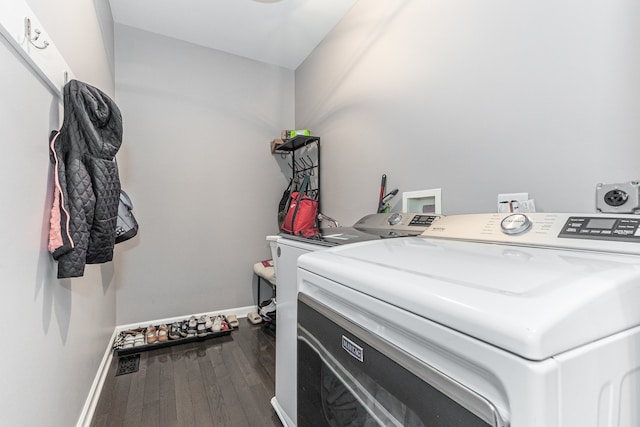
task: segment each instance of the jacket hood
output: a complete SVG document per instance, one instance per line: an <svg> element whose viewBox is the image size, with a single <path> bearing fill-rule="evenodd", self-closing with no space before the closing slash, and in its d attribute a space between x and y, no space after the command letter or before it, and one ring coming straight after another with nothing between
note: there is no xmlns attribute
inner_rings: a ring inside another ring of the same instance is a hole
<svg viewBox="0 0 640 427"><path fill-rule="evenodd" d="M72 80L64 86L64 118L61 133L73 134L73 140L80 144L76 148L93 156L105 159L113 159L122 144L122 117L119 109L113 100L99 89L77 80Z"/></svg>

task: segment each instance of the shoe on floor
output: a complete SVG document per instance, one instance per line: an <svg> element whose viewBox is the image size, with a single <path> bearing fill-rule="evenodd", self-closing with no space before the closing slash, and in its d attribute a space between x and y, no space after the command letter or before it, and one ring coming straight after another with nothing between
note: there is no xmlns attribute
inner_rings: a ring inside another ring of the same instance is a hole
<svg viewBox="0 0 640 427"><path fill-rule="evenodd" d="M189 335L194 334L197 332L197 324L198 324L197 320L195 316L191 316L188 321L188 327L187 331Z"/></svg>
<svg viewBox="0 0 640 427"><path fill-rule="evenodd" d="M134 336L134 343L133 345L134 347L143 346L145 345L145 335L141 332L138 333L138 334Z"/></svg>
<svg viewBox="0 0 640 427"><path fill-rule="evenodd" d="M142 332L144 332L145 328L139 327L135 329L126 330L121 333L123 335L130 335L134 336Z"/></svg>
<svg viewBox="0 0 640 427"><path fill-rule="evenodd" d="M271 302L268 304L259 308L259 311L260 315L264 316L268 316L268 314L276 311L277 305L276 300L271 298Z"/></svg>
<svg viewBox="0 0 640 427"><path fill-rule="evenodd" d="M216 333L221 331L222 327L222 317L218 315L215 318L213 321L212 328L211 327L212 332Z"/></svg>
<svg viewBox="0 0 640 427"><path fill-rule="evenodd" d="M259 303L259 308L265 307L275 302L275 299L273 297Z"/></svg>
<svg viewBox="0 0 640 427"><path fill-rule="evenodd" d="M188 335L188 328L189 320L183 320L180 325L179 329L179 333L181 337L187 337Z"/></svg>
<svg viewBox="0 0 640 427"><path fill-rule="evenodd" d="M234 328L238 328L239 327L239 323L236 315L231 314L226 316L227 321L230 327Z"/></svg>
<svg viewBox="0 0 640 427"><path fill-rule="evenodd" d="M262 322L262 318L261 317L258 313L254 312L251 312L247 314L247 320L252 324L258 324Z"/></svg>
<svg viewBox="0 0 640 427"><path fill-rule="evenodd" d="M200 337L204 337L208 335L210 331L212 326L212 322L210 317L206 315L202 315L198 320L197 325L197 336Z"/></svg>
<svg viewBox="0 0 640 427"><path fill-rule="evenodd" d="M146 343L148 344L152 344L156 342L158 338L156 334L156 330L155 326L151 325L146 330L145 336L146 338Z"/></svg>
<svg viewBox="0 0 640 427"><path fill-rule="evenodd" d="M181 338L180 329L180 323L176 322L169 325L169 331L168 336L170 340L175 340Z"/></svg>
<svg viewBox="0 0 640 427"><path fill-rule="evenodd" d="M134 347L135 341L135 335L128 334L124 339L122 346L122 348L129 348Z"/></svg>
<svg viewBox="0 0 640 427"><path fill-rule="evenodd" d="M161 324L158 328L156 336L157 336L157 340L160 342L166 342L168 339L168 332L169 330L166 324Z"/></svg>

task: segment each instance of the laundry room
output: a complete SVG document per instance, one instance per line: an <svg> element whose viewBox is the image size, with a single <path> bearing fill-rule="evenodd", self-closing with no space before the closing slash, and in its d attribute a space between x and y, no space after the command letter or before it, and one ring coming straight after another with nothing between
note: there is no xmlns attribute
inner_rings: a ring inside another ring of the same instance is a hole
<svg viewBox="0 0 640 427"><path fill-rule="evenodd" d="M122 144L116 155L120 184L130 197L139 229L136 236L115 246L112 261L85 267L81 277L58 278L58 264L48 251L55 174L48 139L66 117L61 92L51 87L15 43L25 43L24 16L18 16L19 35L11 32L5 18L0 18L1 113L7 150L2 160L4 242L0 265L3 285L0 298L8 343L1 359L4 379L0 394L6 425L89 426L100 393L111 342L118 328L203 313L237 313L241 330L249 325L244 316L257 307L255 263L272 257L266 237L279 234L278 203L290 180L289 155L271 152L270 144L283 130L308 129L321 145L321 213L347 227L379 209L380 177L386 174L386 190L399 189L386 208L390 214L403 212L402 193L439 189L441 215L495 213L498 194L526 192L539 212L595 213L596 188L599 183L627 183L639 180L640 136L640 3L624 0L592 2L429 0L194 0L189 2L104 0L7 0L0 10L5 17L25 8L33 15L33 44L28 55L35 55L44 40L64 59L73 79L92 85L114 101L122 116ZM314 14L333 23L320 36L292 23L314 21ZM318 39L301 54L291 40ZM259 22L272 14L278 13L277 25ZM248 37L259 23L262 34ZM246 21L229 12L247 12Z"/></svg>

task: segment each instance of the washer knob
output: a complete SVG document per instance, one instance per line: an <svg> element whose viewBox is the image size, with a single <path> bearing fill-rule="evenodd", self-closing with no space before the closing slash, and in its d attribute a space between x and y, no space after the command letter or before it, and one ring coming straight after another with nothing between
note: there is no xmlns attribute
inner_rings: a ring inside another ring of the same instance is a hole
<svg viewBox="0 0 640 427"><path fill-rule="evenodd" d="M398 224L402 219L402 215L399 213L394 213L388 217L388 223L393 226L394 225Z"/></svg>
<svg viewBox="0 0 640 427"><path fill-rule="evenodd" d="M513 214L504 218L501 222L501 229L503 233L510 235L514 235L522 233L526 231L530 228L532 224L530 220L526 215L522 214Z"/></svg>

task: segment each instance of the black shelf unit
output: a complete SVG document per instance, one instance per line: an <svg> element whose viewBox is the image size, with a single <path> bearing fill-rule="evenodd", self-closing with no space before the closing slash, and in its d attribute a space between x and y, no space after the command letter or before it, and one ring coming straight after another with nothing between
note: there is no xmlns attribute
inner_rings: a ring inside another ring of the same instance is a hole
<svg viewBox="0 0 640 427"><path fill-rule="evenodd" d="M294 152L300 148L312 143L318 143L319 145L320 138L315 136L306 136L300 135L290 139L286 140L277 148L277 152L281 152L285 153Z"/></svg>
<svg viewBox="0 0 640 427"><path fill-rule="evenodd" d="M311 181L312 185L310 194L318 201L318 212L321 212L320 189L320 137L299 135L293 138L286 140L279 146L275 152L284 155L290 155L292 161L289 165L291 169L291 175L294 180L301 180L304 175L309 175L312 177ZM301 155L297 152L301 149L315 147L315 160L309 155Z"/></svg>

